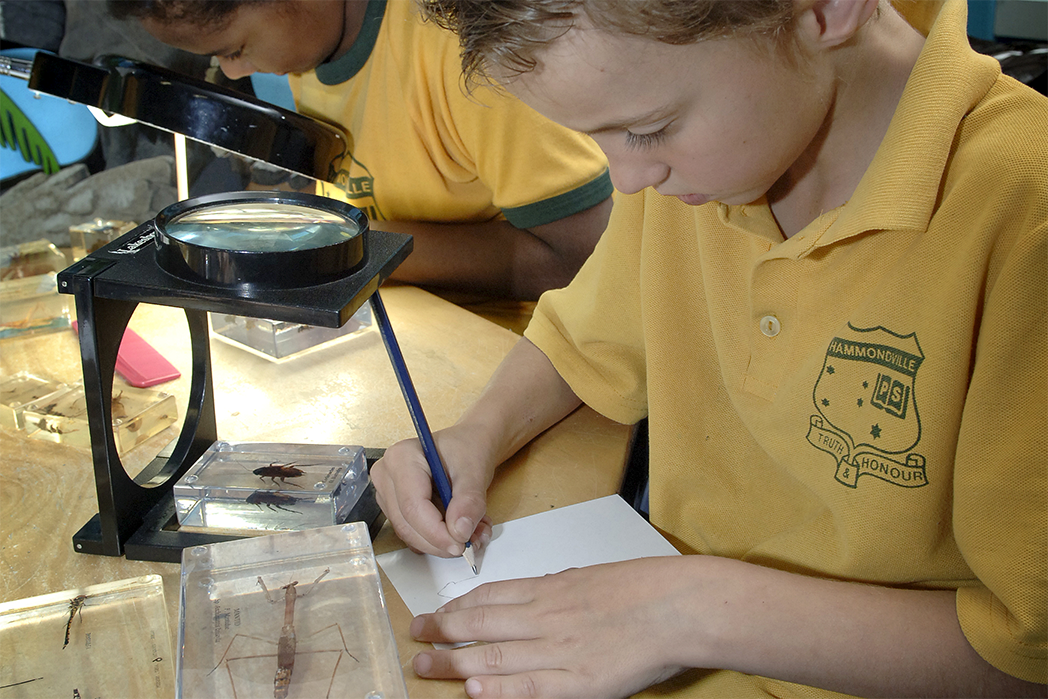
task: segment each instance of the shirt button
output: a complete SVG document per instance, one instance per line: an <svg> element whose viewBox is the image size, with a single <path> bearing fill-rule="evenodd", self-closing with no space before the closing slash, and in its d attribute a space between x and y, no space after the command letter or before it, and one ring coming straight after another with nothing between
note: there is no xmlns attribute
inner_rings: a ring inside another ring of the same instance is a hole
<svg viewBox="0 0 1048 699"><path fill-rule="evenodd" d="M773 315L768 315L761 318L759 325L761 332L766 336L770 338L778 335L781 329L780 321Z"/></svg>

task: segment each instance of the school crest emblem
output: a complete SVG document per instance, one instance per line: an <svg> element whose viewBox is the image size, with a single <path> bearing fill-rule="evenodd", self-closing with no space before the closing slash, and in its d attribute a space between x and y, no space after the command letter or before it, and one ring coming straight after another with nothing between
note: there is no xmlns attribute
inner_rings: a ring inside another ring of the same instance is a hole
<svg viewBox="0 0 1048 699"><path fill-rule="evenodd" d="M351 205L363 210L372 221L386 220L375 199L375 178L367 167L350 154L347 158L343 159L339 167L332 166L329 171L328 181L342 192L341 198ZM345 167L348 160L348 169Z"/></svg>
<svg viewBox="0 0 1048 699"><path fill-rule="evenodd" d="M882 327L860 329L849 324L847 333L830 341L822 369L814 387L813 397L816 413L811 416L807 439L813 446L833 456L836 461L836 481L855 489L860 476L870 475L902 487L919 487L927 484L924 457L913 451L920 441L921 427L915 392L917 374L924 358L915 334L898 335Z"/></svg>

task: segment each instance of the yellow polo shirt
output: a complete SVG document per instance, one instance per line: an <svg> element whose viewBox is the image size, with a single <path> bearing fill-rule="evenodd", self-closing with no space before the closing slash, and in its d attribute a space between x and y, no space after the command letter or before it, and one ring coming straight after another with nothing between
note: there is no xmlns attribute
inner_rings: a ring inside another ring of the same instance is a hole
<svg viewBox="0 0 1048 699"><path fill-rule="evenodd" d="M975 650L999 669L1028 681L1046 682L1046 620L1048 616L1048 182L1048 100L1000 73L998 62L970 50L965 35L966 5L955 0L939 13L876 157L849 202L785 241L764 199L745 206L688 206L650 190L617 200L608 230L571 286L544 294L526 333L586 403L620 423L650 418L650 518L686 552L727 556L797 573L892 586L956 590L960 625ZM826 696L812 688L726 671L693 671L672 682L687 696Z"/></svg>
<svg viewBox="0 0 1048 699"><path fill-rule="evenodd" d="M612 195L605 156L591 139L550 122L507 93L481 88L469 96L464 89L457 36L422 20L413 0L369 0L362 30L350 50L337 60L289 80L298 111L341 126L349 133L350 150L328 178L335 185L323 187L322 192L363 209L372 220L448 222L482 222L502 217L520 229L556 221L594 206Z"/></svg>

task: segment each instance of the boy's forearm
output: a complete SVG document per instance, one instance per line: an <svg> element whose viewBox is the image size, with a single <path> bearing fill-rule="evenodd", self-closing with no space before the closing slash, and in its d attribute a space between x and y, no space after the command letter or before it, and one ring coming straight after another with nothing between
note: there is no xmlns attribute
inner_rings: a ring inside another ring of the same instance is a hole
<svg viewBox="0 0 1048 699"><path fill-rule="evenodd" d="M377 229L414 235L414 251L394 272L392 278L406 283L519 300L535 300L544 290L566 286L589 255L606 226L611 206L609 199L601 204L551 223L530 230L520 229L503 220L474 223L448 223L377 221L371 225Z"/></svg>
<svg viewBox="0 0 1048 699"><path fill-rule="evenodd" d="M479 399L463 414L456 424L488 437L487 448L491 464L501 464L537 435L569 414L581 404L580 400L556 371L544 354L526 338L522 338L511 350L492 376Z"/></svg>
<svg viewBox="0 0 1048 699"><path fill-rule="evenodd" d="M985 662L967 642L957 620L954 591L907 590L826 580L759 567L719 558L715 567L723 567L726 575L719 607L725 613L717 620L707 619L695 627L714 632L693 646L701 651L684 664L694 666L726 668L866 697L996 696L1000 697L1045 696L1047 688L1013 678Z"/></svg>

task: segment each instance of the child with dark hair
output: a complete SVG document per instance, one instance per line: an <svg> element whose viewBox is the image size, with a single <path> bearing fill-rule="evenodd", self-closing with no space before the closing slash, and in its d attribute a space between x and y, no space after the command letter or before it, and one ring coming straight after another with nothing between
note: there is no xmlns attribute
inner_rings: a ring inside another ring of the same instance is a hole
<svg viewBox="0 0 1048 699"><path fill-rule="evenodd" d="M420 641L485 643L418 654L413 667L423 677L463 678L470 697L624 697L661 682L649 695L736 697L891 696L1044 696L1048 658L1048 332L1048 99L1002 74L996 60L973 53L965 37L966 4L874 0L428 0L429 14L459 33L465 70L480 81L493 80L552 120L591 135L606 153L620 198L597 249L568 288L543 294L531 324L478 401L455 425L435 435L455 490L445 516L433 505L429 471L415 440L395 444L371 472L382 507L400 537L417 551L458 556L469 539L481 547L492 532L484 500L498 464L582 403L624 424L649 419L650 518L686 555L577 569L546 577L486 585L411 623Z"/></svg>
<svg viewBox="0 0 1048 699"><path fill-rule="evenodd" d="M505 92L485 89L468 96L463 87L455 36L421 20L415 3L399 0L109 0L111 13L139 18L146 30L165 43L194 53L215 55L226 75L235 79L257 72L288 74L298 111L341 126L349 134L351 149L333 169L323 193L341 198L362 209L385 230L414 235L414 253L394 273L396 279L438 288L455 289L491 298L535 300L542 291L566 285L586 259L606 225L611 206L611 189L606 160L592 140L547 120Z"/></svg>

